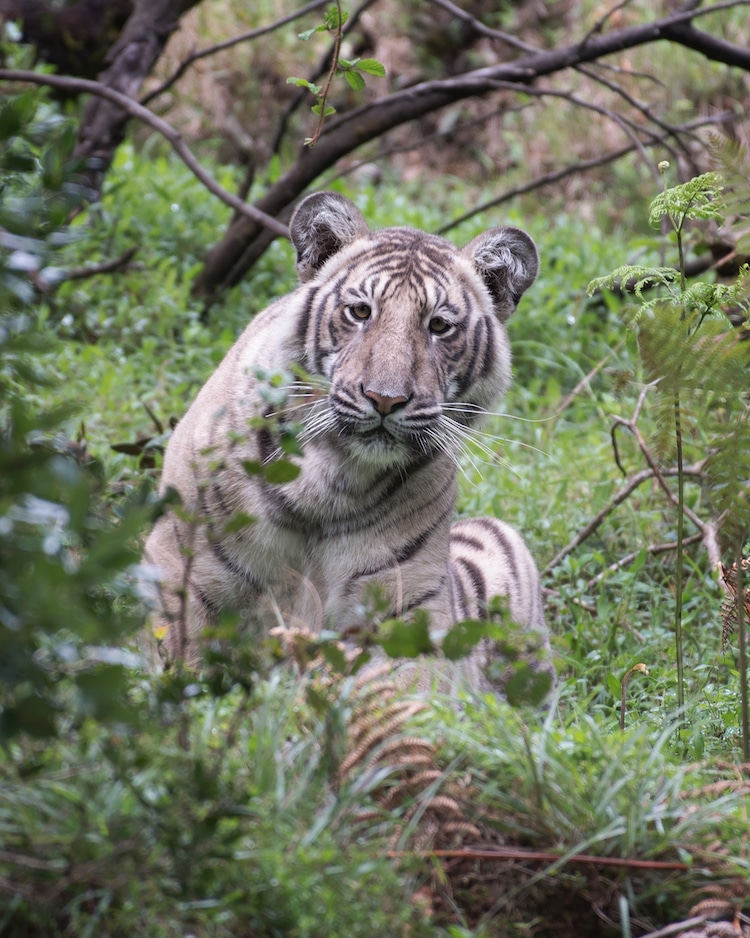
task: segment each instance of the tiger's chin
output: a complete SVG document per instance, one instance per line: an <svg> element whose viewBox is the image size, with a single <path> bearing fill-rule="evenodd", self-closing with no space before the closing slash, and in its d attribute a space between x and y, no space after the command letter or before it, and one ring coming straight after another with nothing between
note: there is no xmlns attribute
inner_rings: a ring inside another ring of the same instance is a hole
<svg viewBox="0 0 750 938"><path fill-rule="evenodd" d="M420 453L411 439L400 439L382 426L368 431L346 434L344 445L347 453L361 465L383 470L387 469L408 467L420 458Z"/></svg>

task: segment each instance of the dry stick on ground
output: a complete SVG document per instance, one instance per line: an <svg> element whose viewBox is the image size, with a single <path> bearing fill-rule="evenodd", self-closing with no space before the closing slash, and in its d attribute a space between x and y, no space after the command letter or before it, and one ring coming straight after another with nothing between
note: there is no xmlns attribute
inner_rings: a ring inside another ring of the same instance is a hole
<svg viewBox="0 0 750 938"><path fill-rule="evenodd" d="M98 82L61 76L41 74L26 70L0 69L0 81L27 82L83 93L97 95L115 104L132 116L146 124L164 136L188 168L209 191L238 212L269 229L276 235L288 236L288 229L282 223L251 205L244 202L226 190L205 170L185 143L180 133L168 123L129 97Z"/></svg>
<svg viewBox="0 0 750 938"><path fill-rule="evenodd" d="M413 857L420 854L426 858L437 857L452 859L495 860L514 860L547 862L556 864L556 868L568 863L583 865L606 866L631 869L671 871L689 871L692 867L688 864L677 861L663 861L580 854L562 855L550 852L530 850L511 847L495 847L491 848L477 848L437 849L420 852L400 851L389 851L387 855L391 858Z"/></svg>
<svg viewBox="0 0 750 938"><path fill-rule="evenodd" d="M606 568L587 582L587 588L593 587L613 573L628 566L636 560L642 550L653 556L671 551L677 551L677 542L671 541L647 545L639 551L632 552ZM700 542L703 538L703 534L699 532L685 538L682 545L687 546ZM676 476L676 470L672 471Z"/></svg>

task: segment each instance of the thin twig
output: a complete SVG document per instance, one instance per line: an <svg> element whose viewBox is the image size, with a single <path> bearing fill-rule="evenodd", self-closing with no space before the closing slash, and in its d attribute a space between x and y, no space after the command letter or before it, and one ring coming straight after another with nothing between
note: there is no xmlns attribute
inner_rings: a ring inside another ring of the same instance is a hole
<svg viewBox="0 0 750 938"><path fill-rule="evenodd" d="M340 52L343 34L342 11L340 0L334 0L338 17L334 37L334 41L330 66L324 83L318 97L317 106L319 110L317 123L312 136L306 143L310 148L314 147L320 136L325 122L327 103L331 88L339 66Z"/></svg>
<svg viewBox="0 0 750 938"><path fill-rule="evenodd" d="M582 39L581 45L585 45L593 36L602 32L608 20L618 12L632 2L632 0L621 0L614 6L605 12L600 19L596 21L587 34Z"/></svg>
<svg viewBox="0 0 750 938"><path fill-rule="evenodd" d="M169 78L142 98L140 103L145 106L176 83L193 63L201 59L225 50L243 42L250 41L280 28L327 4L330 0L314 0L302 8L265 26L250 30L231 38L193 52L183 60Z"/></svg>
<svg viewBox="0 0 750 938"><path fill-rule="evenodd" d="M548 574L589 537L593 534L615 508L627 499L640 485L656 476L656 472L651 468L646 468L633 475L607 503L544 568L543 574ZM702 464L698 464L685 470L686 475L693 475L702 479ZM674 476L678 473L676 468L657 470L664 476Z"/></svg>
<svg viewBox="0 0 750 938"><path fill-rule="evenodd" d="M583 610L593 616L597 616L599 612L598 608L594 605L585 601L578 597L566 596L559 590L547 587L542 587L542 593L545 603L547 599L559 600L560 604L569 603Z"/></svg>
<svg viewBox="0 0 750 938"><path fill-rule="evenodd" d="M624 344L625 340L623 339L602 358L576 385L571 391L562 401L559 405L554 415L555 419L559 418L562 414L584 388L588 386L590 382L604 366L610 358L620 350Z"/></svg>
<svg viewBox="0 0 750 938"><path fill-rule="evenodd" d="M609 566L586 583L588 589L596 585L609 575L633 563L642 550L653 556L675 550L677 549L677 542L672 541L656 544L650 544L640 550L632 552ZM688 546L703 540L703 535L700 531L685 538L683 544Z"/></svg>
<svg viewBox="0 0 750 938"><path fill-rule="evenodd" d="M435 232L443 235L476 215L542 187L556 183L567 177L594 169L615 161L635 150L635 145L631 143L601 156L576 163L537 177L529 182L506 191L499 196L481 204L444 225ZM722 112L722 114L690 122L681 128L682 133L692 129L722 122L731 116L732 112ZM645 143L646 148L664 145L664 138Z"/></svg>
<svg viewBox="0 0 750 938"><path fill-rule="evenodd" d="M489 38L500 40L513 47L526 52L535 53L540 51L538 47L526 43L509 33L488 27L479 20L466 11L457 6L448 0L428 0L446 10L456 17L471 25L474 30L480 34Z"/></svg>
<svg viewBox="0 0 750 938"><path fill-rule="evenodd" d="M290 118L306 98L309 91L297 87L296 92L284 108L279 118L277 126L271 138L270 149L271 154L278 154ZM348 36L358 23L362 15L376 0L364 0L358 7L352 10L342 28L342 36ZM334 49L332 44L317 65L307 76L307 80L311 83L317 83L318 79L329 70Z"/></svg>
<svg viewBox="0 0 750 938"><path fill-rule="evenodd" d="M639 101L617 82L612 81L597 73L595 69L581 65L577 65L576 70L593 81L604 86L624 100L633 108L642 114L646 119L660 128L664 135L664 144L669 150L675 161L677 156L676 151L665 142L670 137L675 139L683 154L690 161L691 165L695 165L687 145L682 142L678 128L668 123L657 116L645 105ZM652 173L658 188L661 181L657 168L652 166Z"/></svg>
<svg viewBox="0 0 750 938"><path fill-rule="evenodd" d="M126 113L153 128L165 138L188 168L208 190L226 204L282 237L288 237L288 228L275 218L245 202L226 190L205 170L185 143L180 133L168 123L128 96L101 83L85 79L39 73L27 70L0 69L0 81L27 82L80 93L92 94L106 99L123 109Z"/></svg>
<svg viewBox="0 0 750 938"><path fill-rule="evenodd" d="M68 270L60 270L56 272L54 279L54 285L64 282L86 279L103 274L112 273L121 270L126 267L138 251L138 247L134 246L128 249L117 258L97 264L85 266Z"/></svg>

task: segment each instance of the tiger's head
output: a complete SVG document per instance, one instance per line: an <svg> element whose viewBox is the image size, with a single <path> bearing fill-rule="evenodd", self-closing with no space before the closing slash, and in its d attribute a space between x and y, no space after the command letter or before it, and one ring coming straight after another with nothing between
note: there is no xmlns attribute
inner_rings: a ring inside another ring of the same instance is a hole
<svg viewBox="0 0 750 938"><path fill-rule="evenodd" d="M446 240L408 227L371 231L357 207L343 196L331 192L313 194L301 202L290 221L290 234L297 253L298 274L305 287L305 369L328 382L328 396L309 417L302 441L323 435L351 456L377 467L407 466L443 452L454 459L466 429L494 406L510 384L510 350L504 324L538 273L538 254L532 238L518 228L491 228L460 250Z"/></svg>

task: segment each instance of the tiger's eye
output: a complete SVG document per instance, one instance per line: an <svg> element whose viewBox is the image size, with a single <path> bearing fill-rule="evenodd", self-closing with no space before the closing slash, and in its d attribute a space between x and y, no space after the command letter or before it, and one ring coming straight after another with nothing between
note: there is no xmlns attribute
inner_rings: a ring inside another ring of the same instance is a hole
<svg viewBox="0 0 750 938"><path fill-rule="evenodd" d="M429 329L432 334L437 335L443 335L450 331L452 327L451 323L441 317L433 317L429 323Z"/></svg>
<svg viewBox="0 0 750 938"><path fill-rule="evenodd" d="M360 322L363 322L369 319L372 311L370 306L364 303L350 304L346 309L347 312L352 319Z"/></svg>

